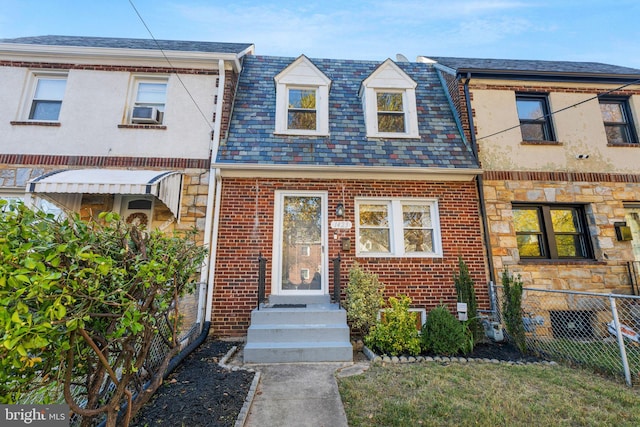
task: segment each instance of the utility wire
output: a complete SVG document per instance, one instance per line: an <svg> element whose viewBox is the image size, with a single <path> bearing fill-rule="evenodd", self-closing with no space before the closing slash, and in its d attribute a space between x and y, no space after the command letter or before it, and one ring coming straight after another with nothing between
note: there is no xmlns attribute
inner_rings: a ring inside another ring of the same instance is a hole
<svg viewBox="0 0 640 427"><path fill-rule="evenodd" d="M133 0L128 0L131 6L146 29L149 34L151 38L155 43L168 64L174 70L173 72L176 76L180 83L187 93L189 97L200 114L205 121L212 132L216 131L202 110L197 103L189 90L184 83L180 76L171 62L158 41L157 40L136 7L133 2Z"/></svg>
<svg viewBox="0 0 640 427"><path fill-rule="evenodd" d="M640 79L636 80L616 88L603 92L585 100L581 101L560 109L551 112L535 119L536 120L549 118L554 115L558 113L575 107L606 95L610 93L618 91L635 84L640 84ZM520 124L498 131L489 135L484 136L476 138L476 141L483 139L489 138L509 131L518 128L522 126L521 122Z"/></svg>

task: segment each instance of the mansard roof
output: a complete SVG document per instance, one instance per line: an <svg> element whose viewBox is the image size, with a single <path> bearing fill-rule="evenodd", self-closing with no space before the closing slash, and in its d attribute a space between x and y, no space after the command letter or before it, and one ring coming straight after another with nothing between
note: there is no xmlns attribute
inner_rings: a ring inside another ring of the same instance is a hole
<svg viewBox="0 0 640 427"><path fill-rule="evenodd" d="M276 88L274 77L291 64L296 58L261 56L246 56L240 77L228 137L220 146L216 161L217 165L270 165L377 167L471 169L479 167L458 128L444 89L431 64L400 62L396 64L417 83L416 96L418 114L419 138L367 138L362 99L358 93L363 81L378 69L380 62L351 60L311 59L314 65L332 81L329 96L329 136L301 136L274 134L276 110Z"/></svg>
<svg viewBox="0 0 640 427"><path fill-rule="evenodd" d="M240 54L253 46L253 44L247 43L233 43L190 41L162 40L127 38L95 37L48 35L43 36L24 37L8 39L0 39L0 43L26 44L35 45L77 47L98 48L132 49L153 50L159 50L191 52L221 53Z"/></svg>

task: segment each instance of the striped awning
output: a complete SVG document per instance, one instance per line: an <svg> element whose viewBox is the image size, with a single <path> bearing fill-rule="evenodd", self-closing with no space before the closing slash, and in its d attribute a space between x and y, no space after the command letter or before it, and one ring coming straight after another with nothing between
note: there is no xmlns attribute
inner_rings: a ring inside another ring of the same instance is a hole
<svg viewBox="0 0 640 427"><path fill-rule="evenodd" d="M72 169L56 171L43 175L28 182L26 193L42 194L64 205L70 194L113 194L152 195L156 197L168 207L175 217L179 218L180 197L182 188L182 174L175 171L104 169Z"/></svg>

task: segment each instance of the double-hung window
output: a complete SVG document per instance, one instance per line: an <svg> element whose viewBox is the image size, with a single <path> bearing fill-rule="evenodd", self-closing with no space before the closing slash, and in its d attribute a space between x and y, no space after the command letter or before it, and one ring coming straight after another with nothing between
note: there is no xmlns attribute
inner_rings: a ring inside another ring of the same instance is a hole
<svg viewBox="0 0 640 427"><path fill-rule="evenodd" d="M546 95L532 94L516 94L516 103L522 137L523 141L554 141L554 137L548 99Z"/></svg>
<svg viewBox="0 0 640 427"><path fill-rule="evenodd" d="M625 144L638 142L636 137L629 104L627 99L619 98L600 98L600 108L607 138L608 144Z"/></svg>
<svg viewBox="0 0 640 427"><path fill-rule="evenodd" d="M287 130L317 130L317 90L314 88L288 88Z"/></svg>
<svg viewBox="0 0 640 427"><path fill-rule="evenodd" d="M413 199L360 199L356 201L357 222L357 256L424 257L433 257L442 255L437 202L433 200Z"/></svg>
<svg viewBox="0 0 640 427"><path fill-rule="evenodd" d="M403 99L403 92L376 92L377 108L377 124L378 132L404 133L406 128L405 123L405 113Z"/></svg>
<svg viewBox="0 0 640 427"><path fill-rule="evenodd" d="M167 90L167 79L137 79L135 82L135 94L130 119L131 123L142 124L163 124Z"/></svg>
<svg viewBox="0 0 640 427"><path fill-rule="evenodd" d="M518 251L521 259L587 259L592 258L592 253L584 209L583 205L518 205L513 207L513 213Z"/></svg>
<svg viewBox="0 0 640 427"><path fill-rule="evenodd" d="M63 99L66 86L66 76L36 76L35 88L28 116L29 120L42 121L58 121Z"/></svg>

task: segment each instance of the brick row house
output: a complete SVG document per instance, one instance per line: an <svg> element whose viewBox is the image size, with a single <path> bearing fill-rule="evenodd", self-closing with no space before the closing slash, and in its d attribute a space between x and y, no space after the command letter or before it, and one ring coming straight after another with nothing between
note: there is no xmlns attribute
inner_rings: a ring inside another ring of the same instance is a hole
<svg viewBox="0 0 640 427"><path fill-rule="evenodd" d="M169 231L196 227L200 242L211 249L200 279L206 286L199 304L207 309L198 320L211 321L214 336L247 337L246 361L352 360L345 314L334 295L343 299L349 271L356 263L386 284L385 297L407 294L421 319L434 305L455 303L454 277L461 257L469 266L482 310L490 309L487 282L498 282L504 269L521 276L526 286L608 293L637 293L637 277L632 274L640 262L640 190L639 157L640 70L594 63L420 57L417 62L365 61L253 56L253 45L244 44L77 37L41 36L0 41L0 193L0 198L21 198L41 208L78 211L85 219L113 209L128 220ZM265 297L259 301L259 285L264 284Z"/></svg>
<svg viewBox="0 0 640 427"><path fill-rule="evenodd" d="M228 136L222 140L213 165L220 174L219 211L216 216L217 240L212 323L216 333L223 335L249 335L244 358L253 361L298 360L299 353L311 349L302 360L352 360L348 334L333 339L327 330L320 330L293 345L287 334L293 328L297 336L310 325L275 325L283 321L264 319L275 311L274 302L288 305L290 311L298 303L322 306L333 292L337 273L344 288L350 268L357 262L363 269L377 274L386 287L385 296L409 295L414 309L422 313L441 303L452 304L456 299L453 277L461 256L468 264L476 283L483 287L478 293L484 308L488 308L487 283L476 182L480 169L450 107L446 92L431 64L314 59L303 56L296 58L247 56L241 74ZM257 310L258 257L266 259L265 280L267 303ZM341 341L342 354L320 356L319 341ZM330 320L330 310L305 316L319 316L312 323L344 323L344 319ZM333 261L340 259L339 270L335 270Z"/></svg>
<svg viewBox="0 0 640 427"><path fill-rule="evenodd" d="M598 63L550 61L501 60L435 57L422 57L420 61L433 64L446 82L468 138L477 148L483 172L481 180L487 231L489 236L491 274L494 279L505 269L521 276L525 286L546 289L628 294L637 293L637 266L640 261L640 146L638 138L640 127L640 70ZM566 306L562 296L555 302L560 310Z"/></svg>
<svg viewBox="0 0 640 427"><path fill-rule="evenodd" d="M0 197L22 199L41 208L79 212L83 218L96 218L102 211L115 211L128 221L168 231L197 228L199 242L209 243L214 198L210 165L213 146L227 129L232 100L243 56L253 52L253 45L247 44L56 36L42 36L0 40ZM203 267L202 280L207 281L208 271Z"/></svg>

